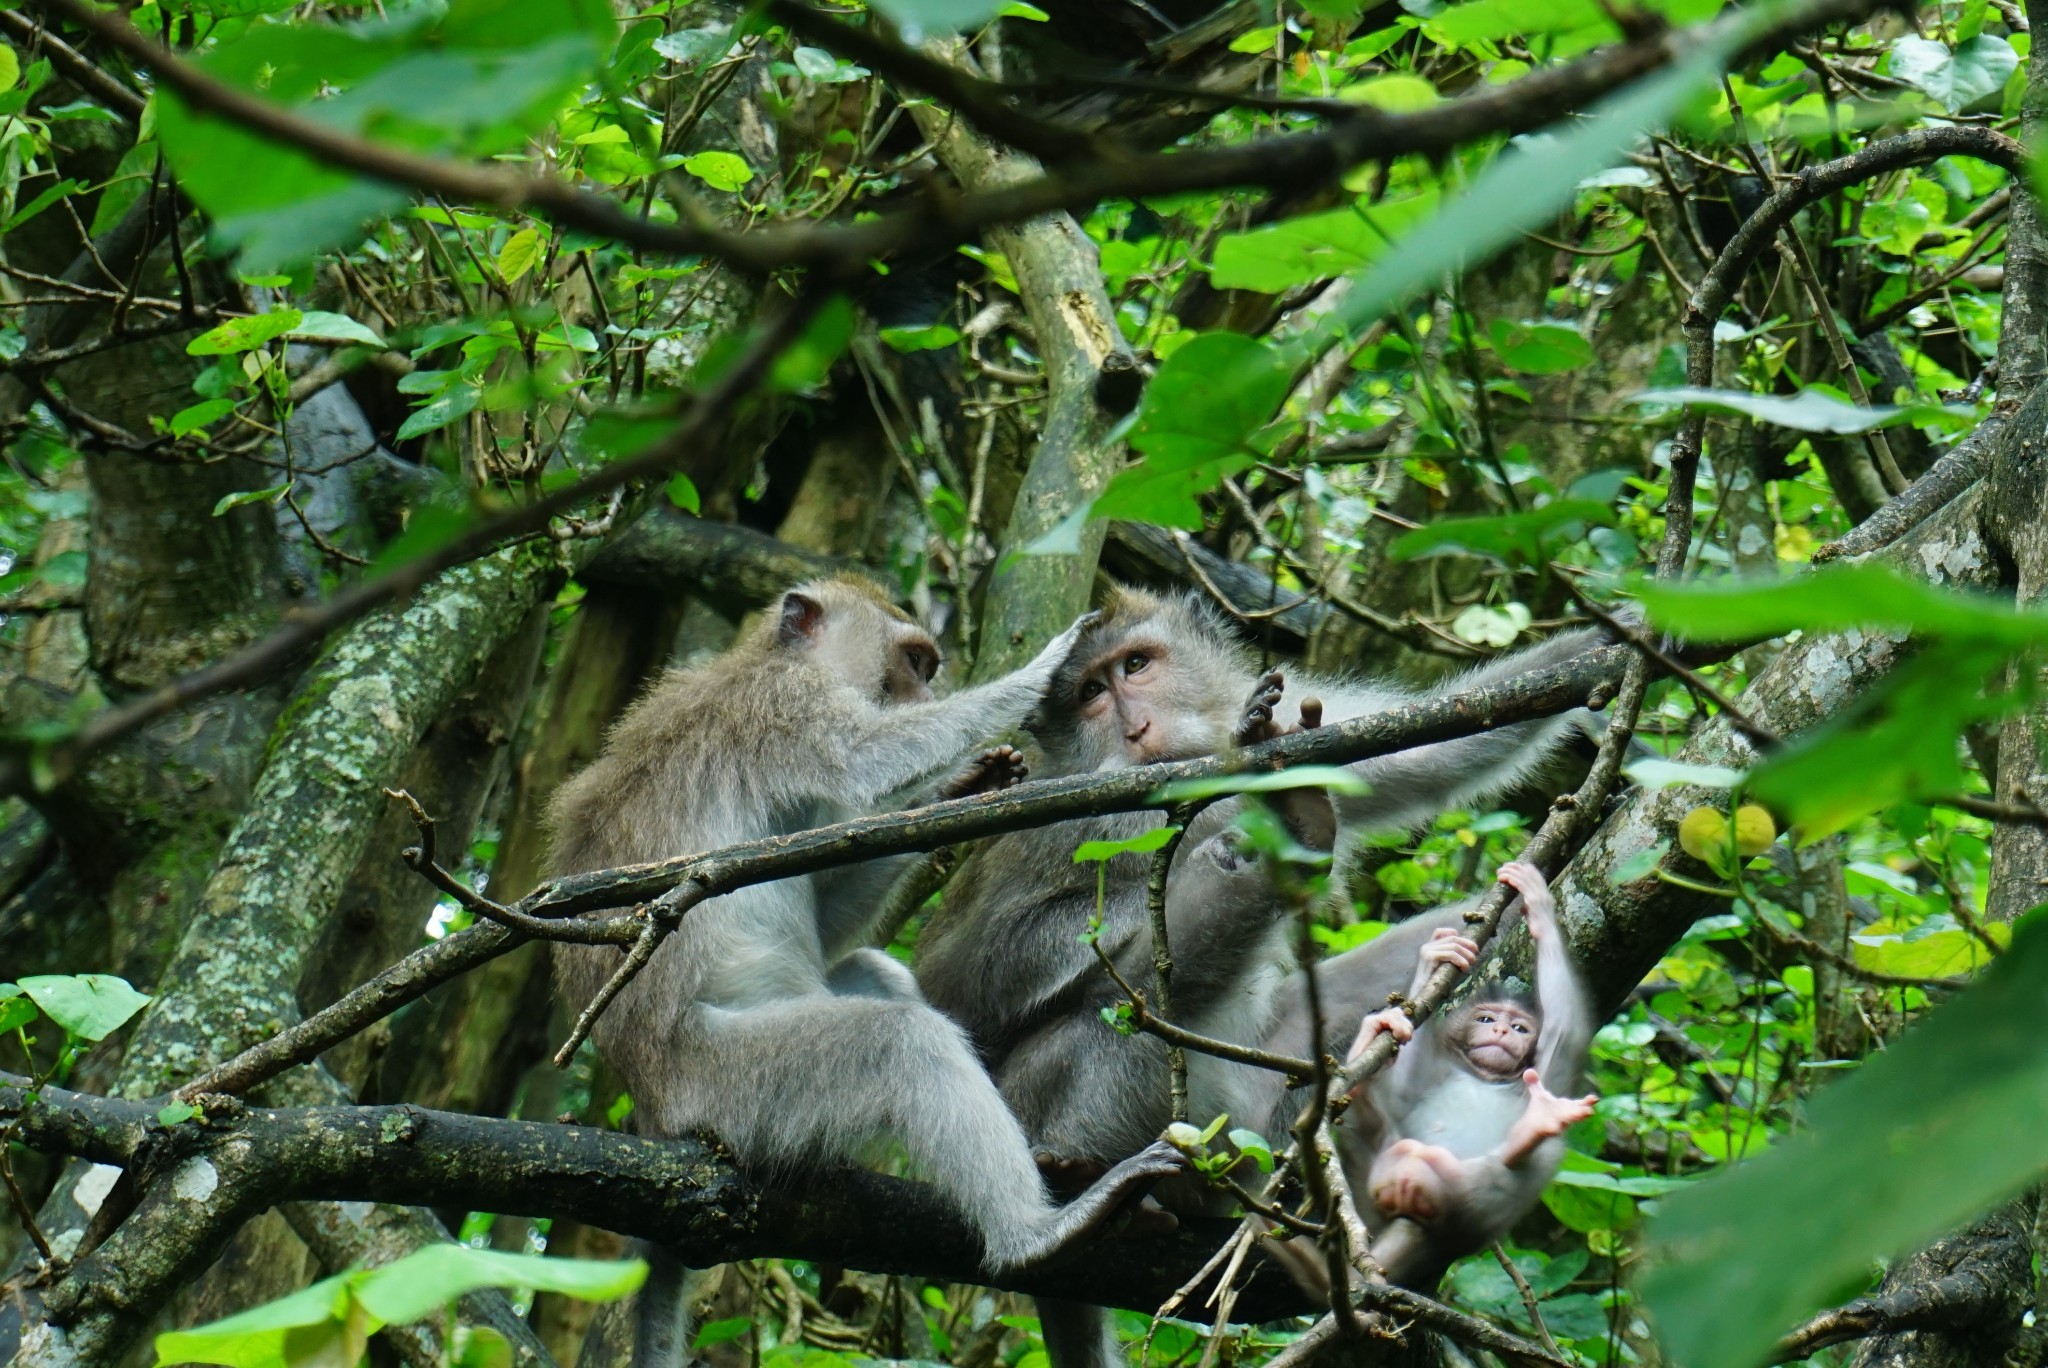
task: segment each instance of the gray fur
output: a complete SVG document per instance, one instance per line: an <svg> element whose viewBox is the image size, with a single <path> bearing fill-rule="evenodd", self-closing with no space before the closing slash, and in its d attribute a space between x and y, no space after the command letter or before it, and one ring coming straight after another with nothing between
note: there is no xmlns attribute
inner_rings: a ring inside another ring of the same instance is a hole
<svg viewBox="0 0 2048 1368"><path fill-rule="evenodd" d="M739 890L698 905L597 1023L594 1042L631 1091L644 1132L664 1137L709 1130L755 1170L785 1174L845 1161L889 1137L980 1231L992 1269L1038 1260L1106 1215L1135 1180L1164 1171L1156 1153L1062 1210L1048 1199L1025 1138L958 1027L925 1004L908 969L876 950L855 950L879 905L871 878L841 874L793 878ZM1019 724L1084 625L1079 622L1019 672L941 700L929 696L930 640L866 584L828 579L786 594L783 611L709 664L671 673L621 719L601 757L567 786L556 803L555 871L567 873L672 857L814 827L871 810L891 794L930 783L977 744ZM572 1005L587 1001L622 961L617 948L558 946L558 988Z"/></svg>

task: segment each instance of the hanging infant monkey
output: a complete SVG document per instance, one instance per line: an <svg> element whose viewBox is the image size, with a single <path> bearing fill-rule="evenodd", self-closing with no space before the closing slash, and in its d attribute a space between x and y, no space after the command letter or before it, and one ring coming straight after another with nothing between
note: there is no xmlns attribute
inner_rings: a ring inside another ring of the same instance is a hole
<svg viewBox="0 0 2048 1368"><path fill-rule="evenodd" d="M1365 1015L1349 1055L1355 1060L1382 1031L1403 1043L1391 1066L1359 1086L1339 1141L1345 1169L1374 1240L1371 1252L1393 1282L1431 1288L1451 1262L1496 1240L1531 1208L1563 1159L1562 1133L1592 1112L1596 1096L1567 1097L1583 1073L1594 1027L1592 1010L1558 925L1549 885L1537 867L1517 860L1502 867L1498 878L1518 892L1535 948L1535 996L1514 992L1497 982L1479 985L1465 1001L1415 1028L1397 1006ZM1419 994L1439 964L1469 971L1479 947L1449 926L1435 926L1421 949L1409 995Z"/></svg>
<svg viewBox="0 0 2048 1368"><path fill-rule="evenodd" d="M670 1138L709 1130L755 1170L777 1173L847 1162L884 1137L900 1142L921 1173L979 1229L991 1270L1043 1261L1092 1231L1132 1192L1180 1166L1165 1145L1135 1155L1062 1209L1048 1198L1027 1140L960 1029L925 1003L908 969L880 951L859 947L899 861L877 861L739 889L697 905L595 1024L594 1043L631 1092L643 1133ZM1016 673L939 700L928 688L940 660L932 639L866 580L843 576L793 588L736 646L702 667L672 672L626 712L599 759L563 788L554 808L557 874L657 860L811 828L905 802L983 742L1019 725L1092 617L1084 617ZM557 946L558 987L570 1003L587 1002L623 961L617 947ZM968 763L944 796L1006 786L1022 774L1015 753L1003 747ZM680 1327L643 1321L637 1365L679 1360Z"/></svg>

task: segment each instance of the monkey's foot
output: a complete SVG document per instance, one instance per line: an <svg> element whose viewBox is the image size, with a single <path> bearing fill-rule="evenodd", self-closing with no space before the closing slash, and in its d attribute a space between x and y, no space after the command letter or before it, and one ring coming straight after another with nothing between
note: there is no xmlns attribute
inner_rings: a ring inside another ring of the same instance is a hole
<svg viewBox="0 0 2048 1368"><path fill-rule="evenodd" d="M1048 1152L1039 1152L1034 1157L1041 1176L1052 1193L1064 1200L1075 1197L1100 1180L1108 1173L1110 1165L1096 1160L1055 1155Z"/></svg>
<svg viewBox="0 0 2048 1368"><path fill-rule="evenodd" d="M1104 1227L1122 1206L1142 1197L1155 1183L1183 1171L1187 1163L1180 1153L1165 1141L1156 1141L1140 1152L1112 1166L1102 1178L1057 1213L1037 1239L1024 1245L1013 1257L999 1260L992 1252L987 1261L1011 1269L1045 1264L1071 1252Z"/></svg>
<svg viewBox="0 0 2048 1368"><path fill-rule="evenodd" d="M1007 744L986 750L972 760L957 774L942 786L939 795L947 800L1001 791L1022 782L1029 772L1022 753Z"/></svg>
<svg viewBox="0 0 2048 1368"><path fill-rule="evenodd" d="M1273 723L1273 713L1284 693L1284 674L1277 670L1270 670L1260 677L1247 700L1232 735L1233 743L1241 746L1250 745L1272 739L1282 733Z"/></svg>

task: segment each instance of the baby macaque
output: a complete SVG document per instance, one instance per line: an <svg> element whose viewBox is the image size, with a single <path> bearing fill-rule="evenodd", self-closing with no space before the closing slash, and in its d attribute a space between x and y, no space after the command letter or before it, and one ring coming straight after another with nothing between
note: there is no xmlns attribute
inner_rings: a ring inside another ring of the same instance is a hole
<svg viewBox="0 0 2048 1368"><path fill-rule="evenodd" d="M1503 866L1498 877L1518 892L1536 948L1535 999L1484 984L1459 1006L1415 1029L1401 1009L1391 1007L1365 1016L1350 1053L1353 1060L1383 1031L1404 1044L1389 1068L1360 1086L1341 1148L1368 1226L1376 1234L1372 1252L1391 1280L1423 1287L1432 1284L1450 1262L1499 1238L1534 1203L1562 1160L1562 1132L1591 1114L1596 1096L1560 1096L1576 1084L1585 1064L1593 1027L1591 1011L1559 929L1548 884L1536 866L1518 861ZM1438 926L1421 946L1410 994L1419 993L1439 964L1469 971L1479 948L1451 927Z"/></svg>
<svg viewBox="0 0 2048 1368"><path fill-rule="evenodd" d="M697 905L595 1025L594 1042L631 1091L644 1132L663 1137L709 1130L748 1165L773 1174L850 1161L879 1138L899 1141L915 1165L980 1231L990 1269L1010 1269L1046 1259L1089 1233L1140 1187L1180 1166L1164 1145L1138 1153L1062 1209L1047 1196L1027 1140L960 1028L925 1003L907 967L862 943L888 872L853 866L736 890ZM610 735L604 754L565 788L554 806L558 874L674 857L814 827L869 811L936 779L979 744L1020 724L1092 618L1083 618L1015 674L939 699L929 689L940 659L932 639L867 581L844 576L799 586L728 652L700 667L671 673L633 706ZM558 987L571 1003L586 1002L622 963L618 948L558 946ZM949 792L1006 785L1021 771L1014 752L998 750L971 762Z"/></svg>

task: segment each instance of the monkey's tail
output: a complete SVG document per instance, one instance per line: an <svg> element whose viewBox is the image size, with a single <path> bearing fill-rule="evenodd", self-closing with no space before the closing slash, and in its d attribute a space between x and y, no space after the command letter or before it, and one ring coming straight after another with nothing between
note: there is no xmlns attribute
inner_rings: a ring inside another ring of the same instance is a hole
<svg viewBox="0 0 2048 1368"><path fill-rule="evenodd" d="M638 1294L635 1333L634 1368L684 1368L690 1361L691 1326L687 1294L688 1270L668 1247L649 1241L638 1241L640 1255L649 1263L648 1275Z"/></svg>

